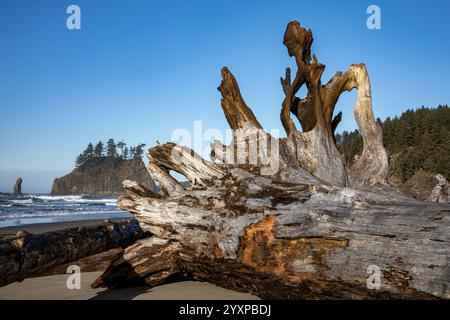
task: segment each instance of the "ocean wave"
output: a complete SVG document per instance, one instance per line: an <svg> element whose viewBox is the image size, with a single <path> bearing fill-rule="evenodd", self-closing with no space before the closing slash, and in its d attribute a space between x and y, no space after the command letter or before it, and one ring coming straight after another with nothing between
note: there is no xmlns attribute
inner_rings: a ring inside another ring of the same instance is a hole
<svg viewBox="0 0 450 320"><path fill-rule="evenodd" d="M0 225L6 223L23 219L31 221L40 221L43 219L86 219L123 216L128 214L126 212L119 209L116 203L116 198L104 196L83 196L79 195L59 196L54 196L43 194L28 194L19 196L15 195L9 195L0 199Z"/></svg>
<svg viewBox="0 0 450 320"><path fill-rule="evenodd" d="M81 199L76 201L74 200L65 200L69 202L87 203L109 203L114 202L117 200L115 199Z"/></svg>
<svg viewBox="0 0 450 320"><path fill-rule="evenodd" d="M77 201L83 198L82 197L82 196L75 195L69 196L58 196L42 195L36 196L38 195L32 195L31 197L35 199L45 200L50 201L55 201L59 200L68 201Z"/></svg>
<svg viewBox="0 0 450 320"><path fill-rule="evenodd" d="M26 196L22 196L17 199L9 199L1 202L10 202L18 204L30 204L38 202L50 203L53 202L65 202L79 204L96 204L115 205L116 198L96 198L84 196L77 195L61 196L39 195L28 195Z"/></svg>
<svg viewBox="0 0 450 320"><path fill-rule="evenodd" d="M33 199L15 199L13 200L9 200L14 204L31 204L33 203Z"/></svg>

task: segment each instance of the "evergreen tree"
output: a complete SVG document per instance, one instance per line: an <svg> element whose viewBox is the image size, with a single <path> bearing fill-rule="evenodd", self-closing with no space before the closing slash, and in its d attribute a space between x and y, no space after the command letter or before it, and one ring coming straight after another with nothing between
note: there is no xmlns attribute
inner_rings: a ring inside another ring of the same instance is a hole
<svg viewBox="0 0 450 320"><path fill-rule="evenodd" d="M117 147L113 139L110 138L107 142L106 149L106 153L107 157L113 158L117 157Z"/></svg>
<svg viewBox="0 0 450 320"><path fill-rule="evenodd" d="M76 162L76 167L78 167L82 166L85 162L86 160L83 154L81 154L77 157Z"/></svg>
<svg viewBox="0 0 450 320"><path fill-rule="evenodd" d="M92 143L89 143L86 149L77 157L76 162L76 167L82 166L84 164L89 160L93 158L94 153L94 149Z"/></svg>
<svg viewBox="0 0 450 320"><path fill-rule="evenodd" d="M136 146L134 154L134 158L138 158L142 157L144 152L143 148L144 146L145 148L146 144L141 143Z"/></svg>
<svg viewBox="0 0 450 320"><path fill-rule="evenodd" d="M84 150L84 154L87 160L89 160L93 158L94 156L94 147L92 143L89 143L85 151Z"/></svg>
<svg viewBox="0 0 450 320"><path fill-rule="evenodd" d="M101 158L99 157L103 157L104 153L104 146L102 142L103 141L99 141L95 147L94 150L94 157Z"/></svg>
<svg viewBox="0 0 450 320"><path fill-rule="evenodd" d="M129 151L128 147L125 147L124 151L123 152L123 156L122 156L124 160L127 160L129 155Z"/></svg>
<svg viewBox="0 0 450 320"><path fill-rule="evenodd" d="M121 141L117 143L117 148L121 149L120 150L120 156L122 159L126 159L124 157L124 148L126 145L127 144L122 141Z"/></svg>

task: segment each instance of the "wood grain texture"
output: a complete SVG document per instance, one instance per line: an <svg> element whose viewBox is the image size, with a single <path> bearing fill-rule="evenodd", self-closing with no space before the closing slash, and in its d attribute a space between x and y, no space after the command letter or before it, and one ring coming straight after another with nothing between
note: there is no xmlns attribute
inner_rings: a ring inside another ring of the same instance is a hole
<svg viewBox="0 0 450 320"><path fill-rule="evenodd" d="M449 240L450 206L417 201L385 185L375 185L356 190L326 185L290 183L254 175L240 168L234 168L228 176L216 181L216 185L200 189L187 189L183 195L161 199L153 199L136 196L124 196L119 201L120 207L133 213L144 229L155 236L125 249L126 254L114 262L96 283L111 287L126 286L130 276L136 284L139 278L151 286L178 275L211 282L223 287L254 294L264 298L316 299L355 298L450 298ZM367 290L368 267L372 265L378 266L382 273L380 290ZM163 264L165 272L154 274ZM159 247L164 243L164 250Z"/></svg>
<svg viewBox="0 0 450 320"><path fill-rule="evenodd" d="M185 176L191 184L161 197L144 196L139 189L134 195L122 196L118 201L119 207L132 213L145 231L151 232L153 237L139 241L125 250L96 281L93 286L121 287L140 282L151 286L181 278L193 278L270 299L450 299L450 216L450 205L418 201L398 191L386 183L388 162L380 128L376 123L372 108L370 82L364 64L352 65L345 73L339 72L325 85L320 84L324 67L313 54L311 59L312 32L301 27L299 22L288 23L284 39L289 55L295 57L298 69L292 82L289 68L281 82L285 95L280 118L288 137L278 139L261 130L261 126L241 96L236 80L227 68L222 69L223 80L220 88L223 111L234 133L232 143L227 146L215 140L212 145L212 162L198 158L190 149L169 143L151 148L148 153L150 170L161 184L175 185L179 182L166 182L169 170L173 170ZM363 153L352 167L346 168L336 147L334 133L342 114L334 115L334 109L341 92L358 89L354 112L364 143ZM374 267L380 271L380 288L371 290L367 282ZM297 115L304 132L298 132L289 114ZM305 83L308 91L307 96L301 99L294 96ZM252 140L259 148L249 154ZM276 171L267 171L277 160ZM162 179L155 166L164 172Z"/></svg>

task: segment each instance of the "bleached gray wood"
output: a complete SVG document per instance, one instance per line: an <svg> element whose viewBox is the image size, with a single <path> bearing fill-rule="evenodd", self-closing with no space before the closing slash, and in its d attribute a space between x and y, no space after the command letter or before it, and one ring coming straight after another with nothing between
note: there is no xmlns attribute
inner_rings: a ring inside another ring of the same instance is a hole
<svg viewBox="0 0 450 320"><path fill-rule="evenodd" d="M168 143L151 148L148 153L150 172L166 191L164 197L145 196L138 188L136 195L122 196L118 201L119 207L132 213L145 231L153 233L152 238L139 241L126 249L123 257L117 258L93 286L119 287L141 282L154 286L168 279L185 276L214 283L220 286L257 295L262 298L307 299L425 299L450 298L450 216L450 205L418 201L403 194L386 184L388 160L382 141L382 133L373 115L370 82L364 64L352 65L346 73L339 72L325 85L320 84L324 67L315 56L311 59L312 32L301 27L297 21L288 24L284 39L289 55L295 57L298 69L292 82L289 68L281 82L285 96L279 116L288 137L277 139L261 131L261 125L243 99L236 80L227 68L222 69L222 82L218 89L222 95L222 107L230 127L235 130L231 144L227 147L218 141L212 143L212 157L215 163L200 159L187 148ZM363 152L352 167L345 167L336 147L333 134L341 115L334 115L334 109L341 92L358 89L354 112L364 143ZM277 144L264 147L253 154L233 154L238 158L249 161L254 154L257 163L230 163L227 157L240 148L245 150L251 139L258 142L273 139ZM171 169L187 177L191 184L184 187L169 175ZM380 270L380 286L374 290L367 283L374 270ZM307 97L300 99L294 96L305 83L308 90ZM291 112L299 119L304 132L298 132L291 118ZM270 172L275 160L277 171Z"/></svg>

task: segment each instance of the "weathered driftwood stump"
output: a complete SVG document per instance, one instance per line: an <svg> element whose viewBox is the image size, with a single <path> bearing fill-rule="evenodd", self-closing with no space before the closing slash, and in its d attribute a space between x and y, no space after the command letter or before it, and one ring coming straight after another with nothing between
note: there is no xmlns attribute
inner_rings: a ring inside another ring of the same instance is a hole
<svg viewBox="0 0 450 320"><path fill-rule="evenodd" d="M290 55L295 57L298 68L295 78L291 83L289 68L281 82L285 95L281 112L281 120L288 138L276 139L265 132L241 96L236 80L226 67L222 71L222 82L219 89L222 95L222 107L229 124L234 131L234 139L229 147L216 141L212 145L212 162L202 159L190 149L170 143L154 147L148 150L149 171L160 186L161 193L157 194L131 181L124 182L124 186L136 194L121 197L118 202L119 207L134 214L143 229L154 235L129 246L94 283L93 287L103 286L117 287L143 283L155 286L177 276L185 276L266 298L316 299L327 298L450 298L449 242L450 238L450 205L419 202L397 191L385 183L388 170L388 158L382 142L382 133L372 113L370 81L364 64L352 65L346 73L339 72L325 85L320 84L324 67L315 57L311 60L312 33L300 27L297 21L287 25L284 42ZM359 91L353 112L364 141L364 148L359 160L349 168L345 167L334 141L334 132L342 114L333 117L335 105L341 93L355 88ZM379 268L381 282L378 289L367 285L369 276ZM168 173L172 170L184 175L191 183L187 188ZM305 83L308 90L307 98L301 99L294 96ZM300 122L304 131L299 133L290 117L292 112Z"/></svg>

